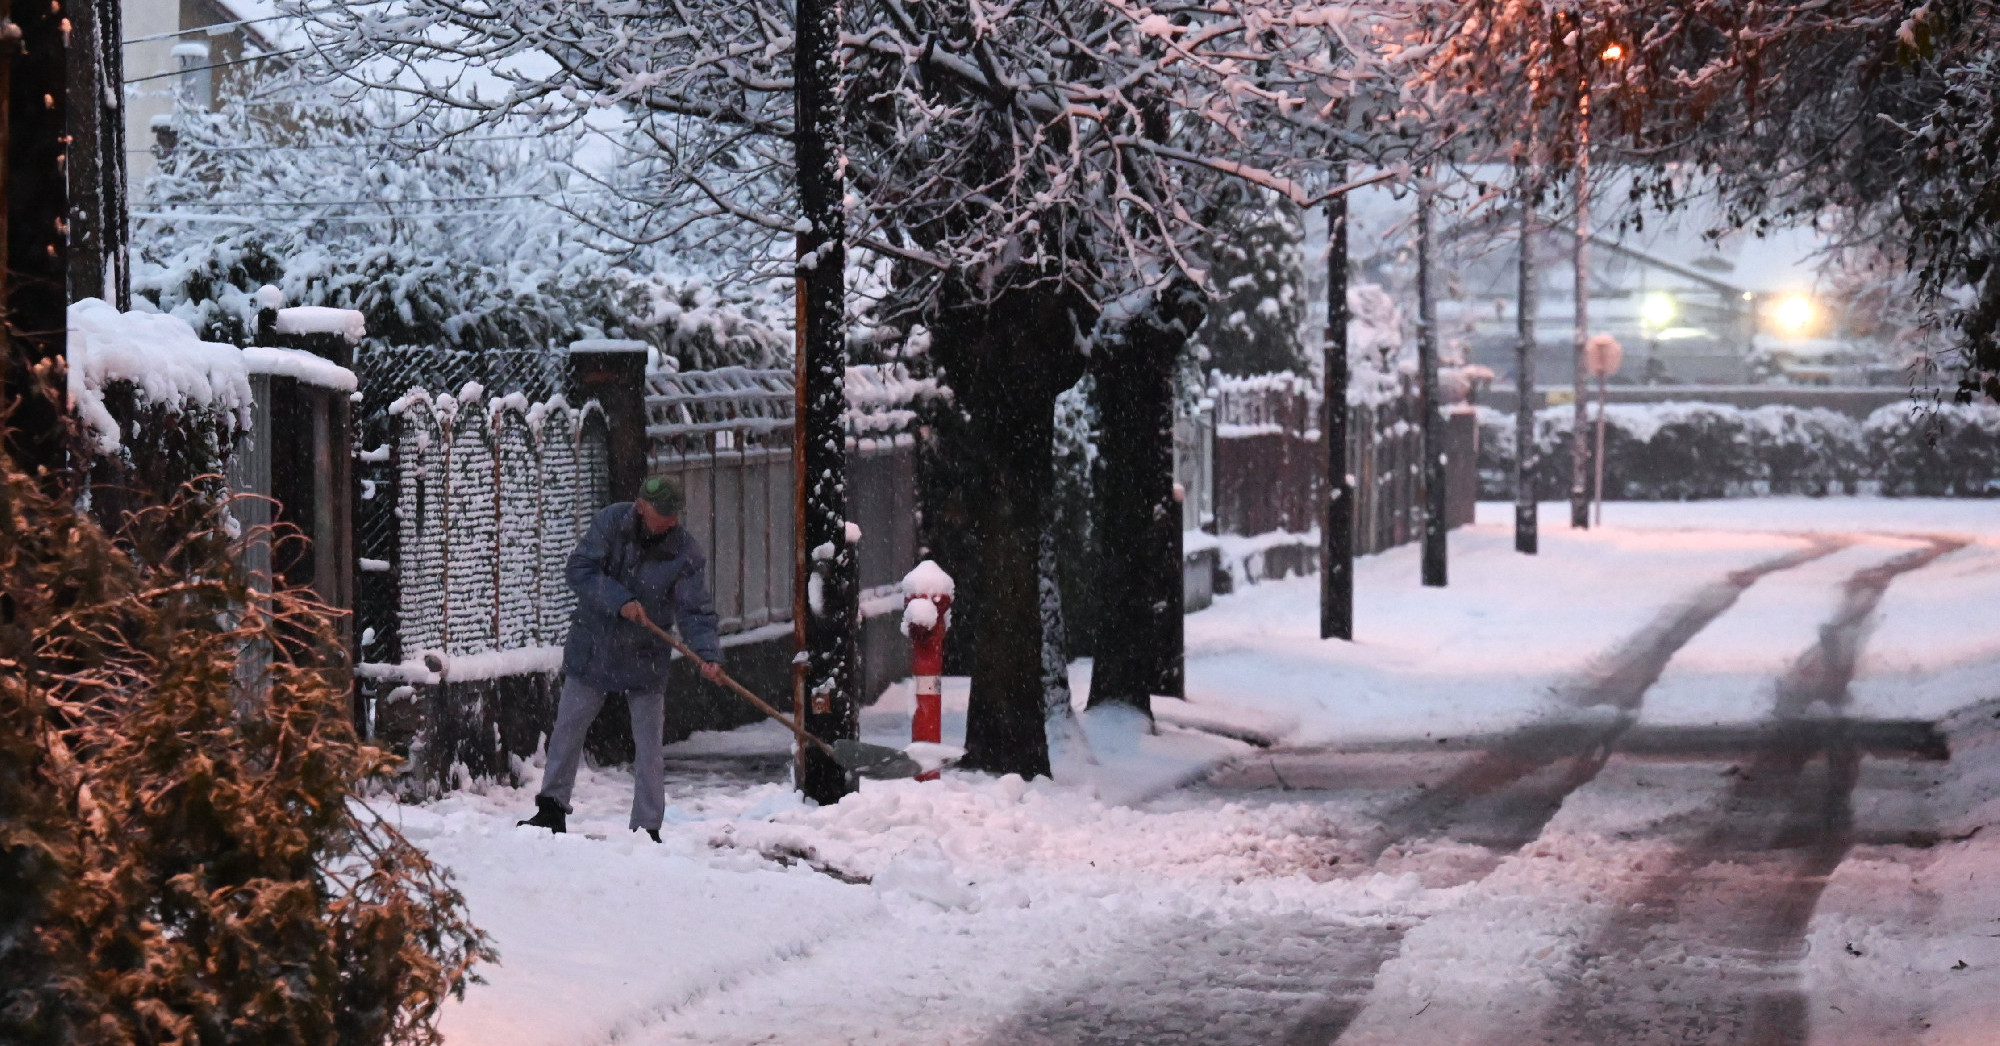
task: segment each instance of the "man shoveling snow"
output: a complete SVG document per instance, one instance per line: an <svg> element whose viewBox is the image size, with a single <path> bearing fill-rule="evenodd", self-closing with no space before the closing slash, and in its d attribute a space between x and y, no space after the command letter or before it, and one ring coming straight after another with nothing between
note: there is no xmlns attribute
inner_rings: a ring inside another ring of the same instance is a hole
<svg viewBox="0 0 2000 1046"><path fill-rule="evenodd" d="M518 823L564 832L585 735L610 691L625 693L635 742L634 793L629 828L644 831L657 842L665 807L663 744L665 690L674 649L654 628L679 628L681 636L702 661L701 674L713 683L722 677L717 620L705 579L705 557L696 540L679 525L685 496L672 478L648 477L634 502L614 504L600 511L567 563L567 581L578 597L563 655L564 682L534 816Z"/></svg>

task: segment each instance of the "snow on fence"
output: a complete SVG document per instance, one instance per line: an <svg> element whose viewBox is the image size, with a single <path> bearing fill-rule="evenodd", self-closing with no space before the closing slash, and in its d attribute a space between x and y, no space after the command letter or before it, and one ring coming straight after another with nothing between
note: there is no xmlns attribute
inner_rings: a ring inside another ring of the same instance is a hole
<svg viewBox="0 0 2000 1046"><path fill-rule="evenodd" d="M412 388L388 406L373 431L380 445L360 449L362 515L378 520L361 552L363 586L360 678L372 733L410 757L413 791L454 784L468 777L510 777L513 758L531 754L552 722L562 650L574 601L564 574L565 561L596 511L610 501L607 420L594 402L577 409L558 396L532 403L519 393L490 398L476 381L446 395ZM793 561L792 462L793 387L790 371L725 368L700 372L649 371L644 402L648 469L680 477L689 499L681 520L705 548L725 645L736 651L789 636ZM865 596L883 596L915 561L914 420L922 401L942 394L936 385L891 365L849 370L850 515L863 529L859 559ZM682 729L734 724L710 721L698 693L679 705ZM863 658L875 690L897 671L895 657ZM614 759L625 742L614 727L592 749ZM900 598L864 599L864 611L900 608ZM773 662L781 678L790 659L789 648ZM765 657L733 666L754 673ZM723 716L740 711L731 703L712 710Z"/></svg>
<svg viewBox="0 0 2000 1046"><path fill-rule="evenodd" d="M502 776L510 770L507 755L531 752L553 711L554 685L574 598L563 577L566 559L597 509L606 502L604 433L594 404L574 409L559 395L533 404L520 394L489 398L477 383L467 383L454 394L411 389L389 407L388 442L358 454L382 479L363 479L362 500L388 499L394 524L393 542L362 551L361 572L388 586L386 613L364 621L358 670L371 732L404 751L423 785L465 775Z"/></svg>
<svg viewBox="0 0 2000 1046"><path fill-rule="evenodd" d="M1206 398L1213 404L1213 518L1212 533L1260 538L1267 569L1276 574L1312 568L1316 561L1320 507L1324 501L1325 454L1320 426L1322 395L1317 383L1296 374L1282 373L1243 378L1215 374ZM1354 481L1355 553L1369 555L1419 538L1424 511L1419 395L1413 375L1398 374L1381 389L1370 386L1362 396L1350 396L1347 468ZM1475 427L1471 414L1447 406L1448 526L1470 523L1473 508ZM1269 535L1296 534L1298 549L1286 557L1274 556Z"/></svg>

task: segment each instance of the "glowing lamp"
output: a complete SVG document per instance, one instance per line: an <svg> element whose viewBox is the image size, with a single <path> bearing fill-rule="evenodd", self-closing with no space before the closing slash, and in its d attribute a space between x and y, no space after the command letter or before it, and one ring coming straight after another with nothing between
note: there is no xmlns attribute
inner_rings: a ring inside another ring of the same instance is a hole
<svg viewBox="0 0 2000 1046"><path fill-rule="evenodd" d="M1652 328L1663 328L1671 324L1676 315L1676 303L1670 295L1662 292L1656 292L1646 296L1641 306L1641 318L1643 323Z"/></svg>
<svg viewBox="0 0 2000 1046"><path fill-rule="evenodd" d="M1812 322L1816 312L1813 302L1808 297L1801 295L1794 295L1782 299L1775 308L1774 317L1785 332L1792 335L1801 334Z"/></svg>
<svg viewBox="0 0 2000 1046"><path fill-rule="evenodd" d="M1612 43L1605 48L1601 54L1601 58L1605 61L1619 61L1623 56L1623 50L1621 45L1616 43Z"/></svg>

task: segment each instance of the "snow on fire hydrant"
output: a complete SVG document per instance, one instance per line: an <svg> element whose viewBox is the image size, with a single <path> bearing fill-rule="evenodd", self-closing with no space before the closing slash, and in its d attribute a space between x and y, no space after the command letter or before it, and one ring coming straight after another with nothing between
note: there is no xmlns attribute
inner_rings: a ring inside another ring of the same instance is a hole
<svg viewBox="0 0 2000 1046"><path fill-rule="evenodd" d="M909 572L901 583L906 602L900 629L913 643L911 669L914 678L915 704L911 736L913 742L941 743L942 716L940 679L943 667L943 647L955 586L952 578L932 560L924 560ZM934 770L919 775L918 780L935 780L940 775Z"/></svg>

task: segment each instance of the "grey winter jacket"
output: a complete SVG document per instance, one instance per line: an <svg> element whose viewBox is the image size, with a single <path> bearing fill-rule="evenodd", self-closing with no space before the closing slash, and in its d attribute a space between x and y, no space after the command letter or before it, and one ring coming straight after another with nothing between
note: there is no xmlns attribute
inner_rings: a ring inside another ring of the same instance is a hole
<svg viewBox="0 0 2000 1046"><path fill-rule="evenodd" d="M640 522L631 503L617 503L600 511L566 564L567 581L578 597L564 651L564 670L568 677L603 690L658 692L665 688L672 648L642 626L619 617L620 607L637 598L652 622L667 630L679 627L682 640L705 660L719 660L717 617L705 578L705 558L696 540L678 526L649 543L641 539Z"/></svg>

